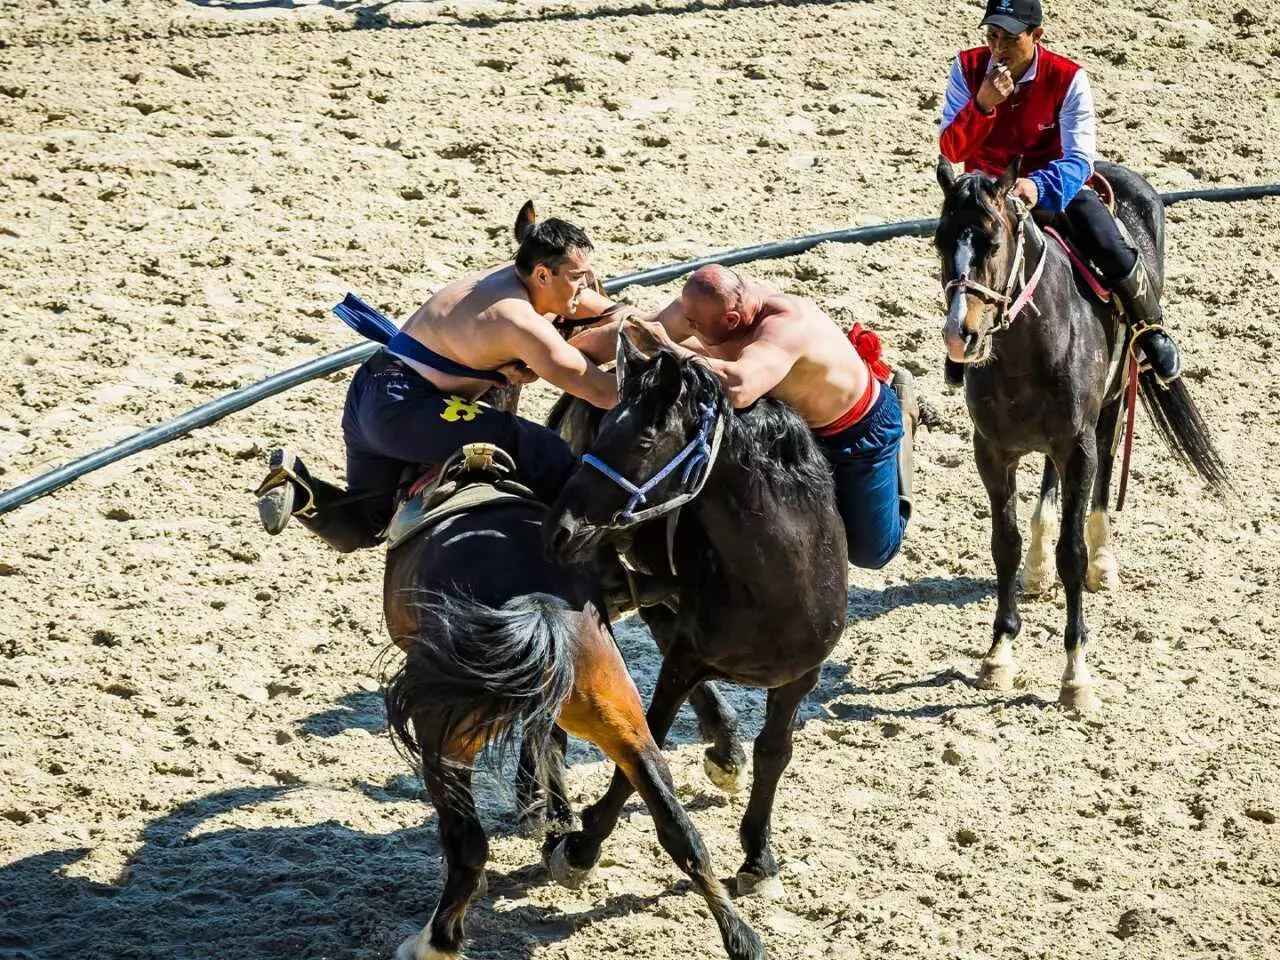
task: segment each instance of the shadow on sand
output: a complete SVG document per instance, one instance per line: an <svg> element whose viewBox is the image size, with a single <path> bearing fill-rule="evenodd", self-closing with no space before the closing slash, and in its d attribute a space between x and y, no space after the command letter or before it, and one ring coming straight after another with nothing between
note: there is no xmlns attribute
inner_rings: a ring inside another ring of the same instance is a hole
<svg viewBox="0 0 1280 960"><path fill-rule="evenodd" d="M149 824L121 876L109 883L76 875L76 865L91 852L83 847L51 851L12 862L0 870L0 956L9 960L47 960L90 956L122 960L334 958L390 958L401 939L426 920L439 894L438 844L433 823L383 834L359 832L333 821L294 827L228 827L194 833L213 817L251 806L277 807L280 817L288 817L291 787L236 789L195 799ZM493 904L522 897L527 888L551 882L538 864L504 874L488 869L489 896L477 900L470 913L469 931L474 954L514 960L600 919L650 910L661 896L689 892L684 878L656 897L612 896L595 909L573 914L528 905L496 914Z"/></svg>

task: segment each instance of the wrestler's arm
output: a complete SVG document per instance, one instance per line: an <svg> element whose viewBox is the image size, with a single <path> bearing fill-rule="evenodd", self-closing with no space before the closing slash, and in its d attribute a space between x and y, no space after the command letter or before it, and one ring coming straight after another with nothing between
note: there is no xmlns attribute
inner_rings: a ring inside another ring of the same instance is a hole
<svg viewBox="0 0 1280 960"><path fill-rule="evenodd" d="M598 363L604 363L615 358L617 346L618 319L621 315L647 329L649 324L660 324L665 331L665 337L654 336L664 343L666 338L673 342L682 344L697 352L702 352L702 344L696 340L678 298L656 313L648 313L624 306L607 322L583 330L570 337L569 342ZM656 332L649 330L651 337Z"/></svg>
<svg viewBox="0 0 1280 960"><path fill-rule="evenodd" d="M773 323L761 331L758 337L743 348L734 360L716 358L682 346L675 347L677 354L698 356L722 381L726 393L735 409L746 408L772 391L785 379L800 356L802 345L793 325Z"/></svg>
<svg viewBox="0 0 1280 960"><path fill-rule="evenodd" d="M606 295L593 289L585 289L579 296L574 309L565 318L577 320L600 317L620 304Z"/></svg>
<svg viewBox="0 0 1280 960"><path fill-rule="evenodd" d="M561 337L552 324L532 310L528 305L513 301L512 306L504 311L507 322L501 326L504 347L536 374L553 385L602 409L609 409L617 403L617 385L615 376L603 371L581 351Z"/></svg>

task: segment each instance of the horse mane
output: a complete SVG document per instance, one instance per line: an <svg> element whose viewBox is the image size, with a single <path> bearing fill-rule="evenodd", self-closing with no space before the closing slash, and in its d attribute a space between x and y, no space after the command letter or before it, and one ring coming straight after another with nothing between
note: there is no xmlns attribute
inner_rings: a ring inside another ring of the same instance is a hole
<svg viewBox="0 0 1280 960"><path fill-rule="evenodd" d="M935 237L936 241L957 232L964 227L972 225L976 219L986 235L994 235L996 231L990 228L999 226L1004 221L997 200L997 179L979 171L960 175L946 196ZM960 210L976 209L976 217L965 217L962 222L956 218Z"/></svg>
<svg viewBox="0 0 1280 960"><path fill-rule="evenodd" d="M829 464L819 449L807 424L788 404L772 397L763 397L747 409L734 411L718 377L703 363L693 357L682 361L682 377L686 395L692 397L713 396L724 418L725 432L719 457L728 457L751 482L765 485L780 499L806 498L831 503L834 497L834 481Z"/></svg>

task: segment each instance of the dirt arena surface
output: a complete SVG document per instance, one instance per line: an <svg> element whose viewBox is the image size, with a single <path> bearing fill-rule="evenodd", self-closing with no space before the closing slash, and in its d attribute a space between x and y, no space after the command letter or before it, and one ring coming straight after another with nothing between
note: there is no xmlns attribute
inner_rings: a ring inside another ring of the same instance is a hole
<svg viewBox="0 0 1280 960"><path fill-rule="evenodd" d="M4 488L353 339L327 309L349 289L402 317L450 277L510 256L510 222L524 198L588 228L608 275L777 237L937 214L935 123L949 56L979 40L980 5L942 2L313 2L12 0L0 9L0 480ZM1273 958L1280 949L1280 518L1279 201L1178 205L1169 211L1167 306L1194 392L1243 496L1225 508L1161 451L1141 414L1129 505L1114 523L1123 589L1085 600L1103 711L1080 719L1056 708L1063 616L1061 593L1025 604L1019 689L1000 695L969 686L994 610L987 502L972 463L963 399L942 387L938 266L927 239L825 249L747 269L882 333L890 359L910 367L945 423L917 441L917 512L902 554L882 572L853 571L847 633L808 703L775 811L775 844L788 894L779 902L739 901L776 958ZM0 958L382 958L429 915L441 880L433 816L385 733L379 689L381 551L339 557L295 526L274 540L258 528L251 495L270 447L288 439L320 473L340 475L339 417L349 370L302 387L0 518ZM1088 64L1099 104L1100 149L1168 189L1280 180L1280 18L1268 0L1147 0L1143 4L1049 1L1051 46ZM630 805L593 885L575 894L547 881L535 842L515 833L509 792L492 777L480 785L492 846L488 896L471 912L472 958L720 957L719 940L703 903L660 849L643 806ZM678 788L724 877L736 870L743 798L723 796L704 779L692 715L683 714L668 752ZM569 785L577 805L599 796L612 769L575 744ZM658 663L644 628L624 621L618 635L646 697ZM742 690L736 700L754 734L763 696ZM672 287L627 291L632 303L657 306ZM544 414L553 394L527 391L527 411ZM1023 468L1024 504L1039 469Z"/></svg>

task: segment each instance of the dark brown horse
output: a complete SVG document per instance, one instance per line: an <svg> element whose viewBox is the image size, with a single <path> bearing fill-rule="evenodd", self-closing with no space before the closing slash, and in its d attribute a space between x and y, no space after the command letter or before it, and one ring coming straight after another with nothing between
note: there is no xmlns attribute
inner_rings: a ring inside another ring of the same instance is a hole
<svg viewBox="0 0 1280 960"><path fill-rule="evenodd" d="M646 724L642 703L604 619L598 585L588 570L548 559L542 537L545 508L532 500L492 503L453 515L428 532L388 551L383 601L389 632L407 655L386 691L388 721L421 773L437 815L445 866L440 902L425 930L402 943L397 960L457 957L464 939L465 913L472 899L483 892L487 839L476 814L471 782L475 760L487 743L508 744L523 736L526 764L546 789L551 817L563 831L573 821L560 767L565 731L597 744L649 806L660 842L706 900L730 958L760 960L766 955L760 940L733 908L695 828L676 798L668 768ZM577 883L583 878L559 856L554 832L546 847L552 874L562 882Z"/></svg>
<svg viewBox="0 0 1280 960"><path fill-rule="evenodd" d="M1016 163L999 180L975 172L957 177L942 159L937 174L946 197L935 241L941 260L943 281L951 295L944 337L964 350L964 395L974 426L974 456L992 508L992 551L997 573L998 601L991 646L981 665L980 680L986 687L1008 689L1016 672L1011 646L1021 627L1017 593L1021 539L1016 521L1016 470L1022 455L1043 453L1045 465L1025 569L1027 590L1038 591L1051 579L1044 540L1062 478L1062 518L1056 552L1057 572L1065 588L1067 617L1064 637L1067 659L1059 700L1067 708L1087 710L1098 706L1086 662L1082 591L1115 588L1119 577L1110 542L1108 507L1115 441L1125 403L1118 372L1125 367L1124 325L1113 318L1111 305L1093 297L1063 250L1050 240L1010 191L1017 176ZM1146 369L1139 378L1146 407L1169 449L1193 467L1217 494L1230 490L1225 470L1182 379L1163 385ZM1118 216L1144 259L1153 284L1163 282L1164 213L1161 198L1143 178L1122 167L1098 164L1114 189Z"/></svg>
<svg viewBox="0 0 1280 960"><path fill-rule="evenodd" d="M602 548L623 548L632 565L671 578L675 587L674 604L645 607L642 613L664 656L647 717L652 736L661 745L683 701L708 680L719 679L768 689L765 724L754 745L754 774L740 835L746 858L738 873L739 892L779 896L778 867L770 845L770 821L778 782L791 757L792 726L801 700L816 685L823 662L843 632L847 595L847 564L843 526L835 507L832 476L803 421L784 404L767 397L742 413L732 410L715 375L698 360L681 361L666 351L645 359L624 335L619 338L620 402L602 420L587 454L547 519L548 540L561 559L580 563ZM566 837L560 853L576 870L593 866L632 788L624 770L618 770L606 795L582 813L583 829ZM736 740L735 718L719 698L708 694L698 712L704 727L710 723L721 748Z"/></svg>

